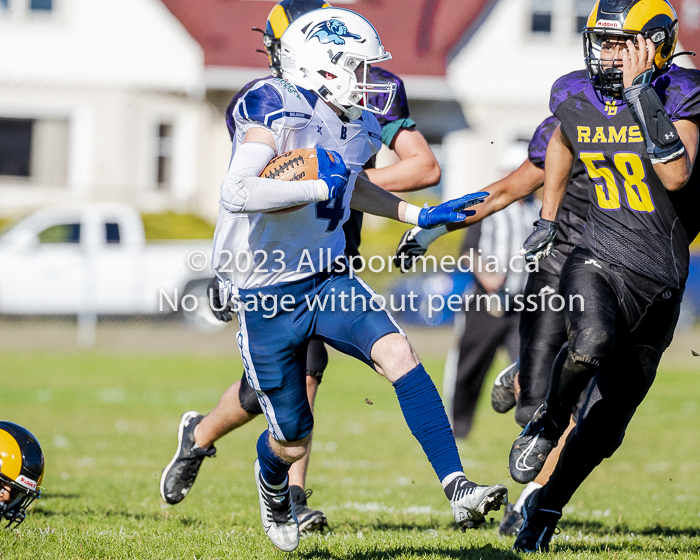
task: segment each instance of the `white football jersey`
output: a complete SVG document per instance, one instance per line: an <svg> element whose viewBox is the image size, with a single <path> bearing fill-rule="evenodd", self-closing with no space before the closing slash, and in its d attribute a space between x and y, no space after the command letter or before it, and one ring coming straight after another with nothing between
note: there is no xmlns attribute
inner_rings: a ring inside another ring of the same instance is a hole
<svg viewBox="0 0 700 560"><path fill-rule="evenodd" d="M232 113L235 125L234 153L252 127L263 127L269 130L275 139L277 155L296 149L319 146L340 154L351 173L344 196L333 200L312 203L300 210L284 214L244 213L230 213L220 207L214 238L212 267L228 294L234 288L247 289L300 280L328 268L329 263L342 256L346 245L342 226L350 214L350 201L357 175L366 163L381 148L381 129L376 117L364 110L360 119L345 123L315 94L276 77L257 81L236 103Z"/></svg>

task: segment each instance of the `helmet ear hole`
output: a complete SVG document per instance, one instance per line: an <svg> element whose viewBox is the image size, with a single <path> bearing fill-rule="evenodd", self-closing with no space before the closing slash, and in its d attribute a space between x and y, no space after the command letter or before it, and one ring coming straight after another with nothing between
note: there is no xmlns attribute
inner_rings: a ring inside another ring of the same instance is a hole
<svg viewBox="0 0 700 560"><path fill-rule="evenodd" d="M321 76L327 80L332 80L337 79L337 76L327 71L323 70L319 70L318 72Z"/></svg>

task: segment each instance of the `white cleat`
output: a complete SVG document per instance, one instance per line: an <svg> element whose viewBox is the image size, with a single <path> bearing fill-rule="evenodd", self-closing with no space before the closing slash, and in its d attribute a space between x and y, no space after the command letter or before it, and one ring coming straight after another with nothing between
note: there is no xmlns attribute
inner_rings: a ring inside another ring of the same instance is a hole
<svg viewBox="0 0 700 560"><path fill-rule="evenodd" d="M299 546L299 526L292 502L288 482L280 489L273 488L268 485L260 474L259 460L255 460L254 467L256 485L258 490L262 524L266 533L275 546L281 550L287 552L293 551Z"/></svg>
<svg viewBox="0 0 700 560"><path fill-rule="evenodd" d="M467 488L458 491L458 496L450 502L455 520L463 533L466 529L477 528L485 522L485 516L488 512L497 510L508 502L508 492L506 487L502 485L496 485L492 486L479 486Z"/></svg>

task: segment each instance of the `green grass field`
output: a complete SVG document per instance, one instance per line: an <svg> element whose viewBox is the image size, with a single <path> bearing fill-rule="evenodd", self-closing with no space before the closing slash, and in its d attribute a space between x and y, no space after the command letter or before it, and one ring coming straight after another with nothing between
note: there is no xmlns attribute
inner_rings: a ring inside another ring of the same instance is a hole
<svg viewBox="0 0 700 560"><path fill-rule="evenodd" d="M18 422L32 430L42 443L47 462L44 499L35 504L20 531L0 532L0 559L118 558L249 559L283 558L262 532L252 472L255 440L265 425L260 418L219 442L217 458L206 460L194 489L184 502L175 508L162 503L157 492L160 473L174 451L179 414L187 410L209 411L222 391L240 374L240 362L224 357L133 357L89 353L23 354L5 352L1 355L3 384L0 393L0 417ZM334 355L317 399L317 424L308 486L314 489L311 505L327 513L332 532L305 538L290 558L315 559L504 559L517 557L509 551L513 538L498 538L495 527L461 534L454 524L437 479L405 425L390 385L363 365ZM662 367L657 383L634 420L622 449L596 471L568 506L553 548L557 558L689 558L698 556L700 541L700 370L669 370ZM508 478L506 457L517 430L511 416L492 413L486 393L472 440L459 444L466 472L479 483L507 483L515 499L520 488ZM440 386L442 362L428 359L427 364Z"/></svg>

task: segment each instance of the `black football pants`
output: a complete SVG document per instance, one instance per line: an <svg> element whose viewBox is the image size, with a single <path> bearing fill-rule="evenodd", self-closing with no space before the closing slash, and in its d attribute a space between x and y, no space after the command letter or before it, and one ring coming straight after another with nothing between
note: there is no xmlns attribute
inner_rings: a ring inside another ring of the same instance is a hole
<svg viewBox="0 0 700 560"><path fill-rule="evenodd" d="M562 293L567 300L566 315L568 341L555 360L546 401L548 414L555 423L564 429L576 399L590 379L594 379L586 401L579 415L577 425L568 438L556 468L541 494L540 507L560 511L583 481L602 460L611 456L621 444L628 424L653 383L661 356L670 343L678 319L683 290L660 287L645 309L640 305L629 305L625 298L639 298L639 289L653 294L647 280L628 271L592 258L585 249L577 248L564 266L560 284ZM584 307L568 306L568 295L583 295ZM644 309L643 313L635 315L629 309Z"/></svg>
<svg viewBox="0 0 700 560"><path fill-rule="evenodd" d="M532 418L535 412L544 402L548 390L550 375L555 357L567 340L567 336L564 310L554 311L561 306L550 301L553 295L559 294L559 276L543 271L534 271L529 274L524 293L525 302L530 295L535 297L536 307L527 305L520 315L519 331L520 335L520 353L519 376L520 394L517 402L515 416L516 422L524 427Z"/></svg>

